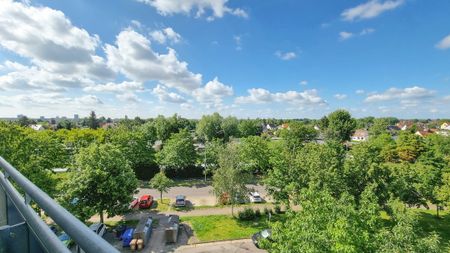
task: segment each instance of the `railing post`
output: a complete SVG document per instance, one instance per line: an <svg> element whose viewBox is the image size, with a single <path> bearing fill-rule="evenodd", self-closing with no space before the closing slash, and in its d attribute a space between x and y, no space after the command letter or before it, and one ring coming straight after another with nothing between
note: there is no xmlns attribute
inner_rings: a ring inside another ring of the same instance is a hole
<svg viewBox="0 0 450 253"><path fill-rule="evenodd" d="M0 227L3 226L7 225L7 209L8 211L7 203L7 199L6 194L4 190L0 184Z"/></svg>

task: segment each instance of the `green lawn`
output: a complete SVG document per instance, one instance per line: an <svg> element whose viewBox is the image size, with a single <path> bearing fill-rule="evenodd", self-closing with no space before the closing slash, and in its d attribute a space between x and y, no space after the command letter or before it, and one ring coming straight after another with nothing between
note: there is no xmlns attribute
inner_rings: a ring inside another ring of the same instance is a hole
<svg viewBox="0 0 450 253"><path fill-rule="evenodd" d="M189 224L192 228L196 237L202 242L248 238L250 238L255 233L268 227L267 217L262 217L258 218L253 221L240 221L237 219L227 215L212 215L210 216L188 217L181 217L181 221Z"/></svg>
<svg viewBox="0 0 450 253"><path fill-rule="evenodd" d="M417 210L419 222L419 226L424 233L436 232L439 236L441 240L441 248L447 252L450 248L450 211L441 211L439 219L436 216L436 210Z"/></svg>

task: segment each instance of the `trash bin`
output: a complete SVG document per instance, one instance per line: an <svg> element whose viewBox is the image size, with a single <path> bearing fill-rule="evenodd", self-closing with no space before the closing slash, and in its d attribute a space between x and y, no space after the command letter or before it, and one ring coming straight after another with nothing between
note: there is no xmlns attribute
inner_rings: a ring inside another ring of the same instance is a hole
<svg viewBox="0 0 450 253"><path fill-rule="evenodd" d="M168 224L165 230L165 233L166 243L175 243L177 242L179 227L179 217L176 215L170 215L168 220Z"/></svg>
<svg viewBox="0 0 450 253"><path fill-rule="evenodd" d="M148 244L149 240L151 236L152 228L152 218L150 217L145 217L141 218L134 232L133 237L135 239L142 239L143 241L143 247Z"/></svg>

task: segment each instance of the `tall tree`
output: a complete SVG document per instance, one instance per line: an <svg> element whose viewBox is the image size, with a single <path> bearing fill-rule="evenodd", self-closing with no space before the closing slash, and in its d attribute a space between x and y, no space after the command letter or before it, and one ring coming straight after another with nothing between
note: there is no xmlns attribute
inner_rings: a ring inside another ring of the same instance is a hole
<svg viewBox="0 0 450 253"><path fill-rule="evenodd" d="M342 142L349 141L352 134L355 129L356 125L355 120L351 116L349 112L344 110L338 110L328 115L328 126L325 132L326 138L330 141L334 141L342 143Z"/></svg>
<svg viewBox="0 0 450 253"><path fill-rule="evenodd" d="M289 128L287 129L282 129L280 135L285 141L287 145L289 150L295 152L296 149L300 148L305 144L303 143L314 141L317 136L317 132L313 127L305 125L304 123L294 121L289 124Z"/></svg>
<svg viewBox="0 0 450 253"><path fill-rule="evenodd" d="M241 138L242 137L254 136L260 134L262 129L261 128L260 124L255 120L247 119L242 119L244 120L240 120L238 127L240 134Z"/></svg>
<svg viewBox="0 0 450 253"><path fill-rule="evenodd" d="M423 138L413 133L405 131L402 131L397 140L397 152L399 157L402 161L411 162L415 162L416 160L424 150L424 144L422 139Z"/></svg>
<svg viewBox="0 0 450 253"><path fill-rule="evenodd" d="M262 138L258 136L249 136L241 139L241 143L239 147L239 151L241 156L242 166L250 172L260 171L266 173L270 166L269 162L270 156L269 158L270 153L268 145L268 141L267 141Z"/></svg>
<svg viewBox="0 0 450 253"><path fill-rule="evenodd" d="M196 160L196 154L195 149L193 143L193 139L190 133L186 130L182 130L178 133L173 133L164 145L162 150L157 154L157 160L159 165L166 168L173 169L180 169L188 167L194 165Z"/></svg>
<svg viewBox="0 0 450 253"><path fill-rule="evenodd" d="M160 200L162 203L163 199L163 192L167 193L173 184L174 182L165 175L164 171L161 171L158 173L151 179L149 183L151 188L157 189L160 193Z"/></svg>
<svg viewBox="0 0 450 253"><path fill-rule="evenodd" d="M224 145L222 141L218 139L213 140L205 143L205 147L201 152L198 157L198 164L202 165L204 169L203 173L205 177L205 183L206 181L206 177L211 174L218 168L219 164L219 156L222 152L224 148Z"/></svg>
<svg viewBox="0 0 450 253"><path fill-rule="evenodd" d="M382 134L387 133L387 127L389 126L389 122L388 119L384 118L376 118L375 120L374 118L373 124L369 129L369 134L372 136L377 136Z"/></svg>
<svg viewBox="0 0 450 253"><path fill-rule="evenodd" d="M230 116L223 119L221 126L222 129L224 134L224 140L227 141L228 141L230 137L239 137L239 131L238 127L239 123L238 119L235 117Z"/></svg>
<svg viewBox="0 0 450 253"><path fill-rule="evenodd" d="M100 215L101 222L104 222L104 213L106 212L108 217L123 214L127 209L128 203L132 200L132 196L137 187L137 180L131 166L122 153L116 146L109 144L99 144L94 144L82 149L76 156L75 171L72 172L69 179L63 186L63 191L60 199L67 208L81 219L86 220L96 213Z"/></svg>
<svg viewBox="0 0 450 253"><path fill-rule="evenodd" d="M240 157L239 150L237 144L230 143L222 153L219 157L219 168L215 172L213 176L213 191L217 199L227 198L227 199L231 205L231 211L234 216L234 206L239 198L240 199L247 194L248 190L246 186L249 180L250 175L247 171L242 168L240 161Z"/></svg>
<svg viewBox="0 0 450 253"><path fill-rule="evenodd" d="M92 129L96 129L99 128L99 122L96 116L95 111L91 111L89 118L87 120L87 126Z"/></svg>
<svg viewBox="0 0 450 253"><path fill-rule="evenodd" d="M222 138L224 137L224 133L222 127L223 118L220 114L216 112L211 115L203 115L199 122L198 121L196 132L199 137L205 140L209 141L216 138Z"/></svg>

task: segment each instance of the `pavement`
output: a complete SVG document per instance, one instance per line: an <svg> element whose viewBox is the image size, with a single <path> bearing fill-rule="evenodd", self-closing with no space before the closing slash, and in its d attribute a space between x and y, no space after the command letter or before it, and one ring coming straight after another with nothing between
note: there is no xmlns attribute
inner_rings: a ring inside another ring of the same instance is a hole
<svg viewBox="0 0 450 253"><path fill-rule="evenodd" d="M219 242L206 243L191 245L182 246L175 250L176 253L261 253L265 252L267 251L256 248L250 239L242 239L244 240L239 240Z"/></svg>
<svg viewBox="0 0 450 253"><path fill-rule="evenodd" d="M213 187L207 184L196 184L189 187L182 186L172 187L168 192L163 194L163 198L168 198L175 202L176 195L185 195L187 200L191 202L193 206L213 206L217 204L216 199L213 193ZM267 201L270 201L269 197L266 191L264 186L251 184L247 185L248 189L259 192L262 198ZM156 190L147 188L139 188L138 193L134 196L138 197L145 194L149 194L156 198L160 197L160 192Z"/></svg>

